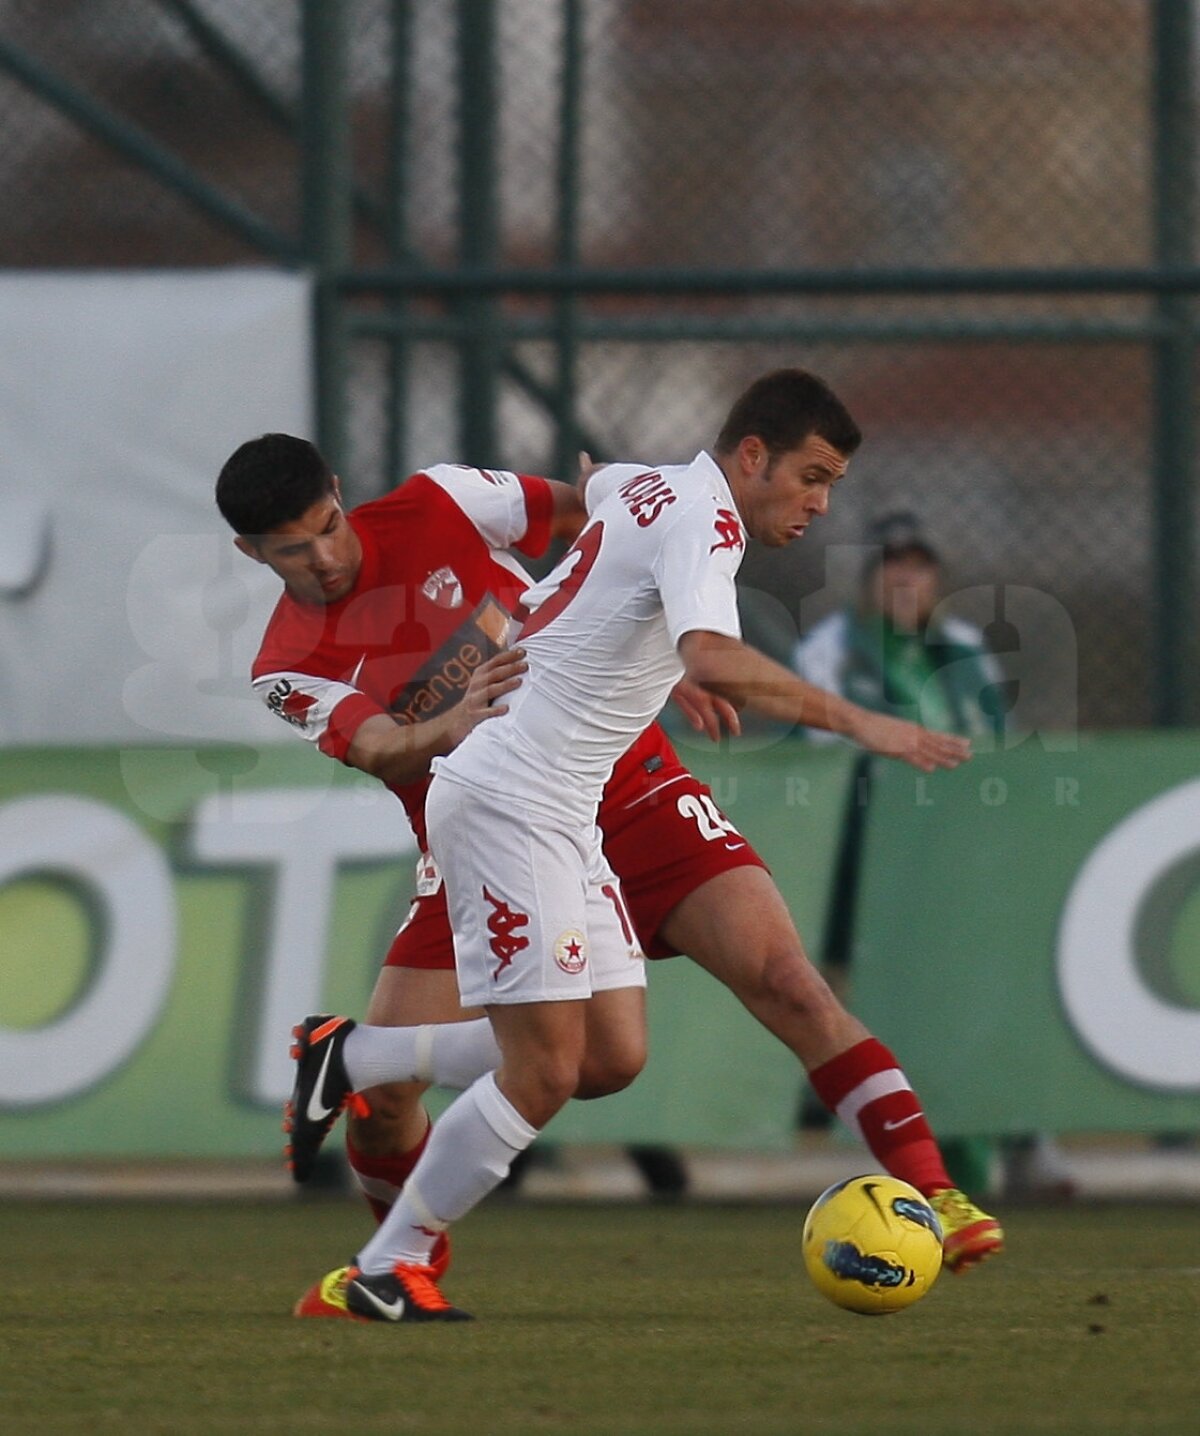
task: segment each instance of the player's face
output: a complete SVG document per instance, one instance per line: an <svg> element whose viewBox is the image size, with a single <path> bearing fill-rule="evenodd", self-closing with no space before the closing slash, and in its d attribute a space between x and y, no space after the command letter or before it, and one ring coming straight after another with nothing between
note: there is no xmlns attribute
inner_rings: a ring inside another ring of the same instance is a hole
<svg viewBox="0 0 1200 1436"><path fill-rule="evenodd" d="M762 446L760 452L751 450L755 472L753 481L743 489L747 510L742 516L750 535L769 547L783 546L802 536L813 519L827 513L833 486L847 472L848 459L825 440L811 434L799 447L771 457ZM742 441L752 445L759 441Z"/></svg>
<svg viewBox="0 0 1200 1436"><path fill-rule="evenodd" d="M255 559L268 565L284 582L291 595L304 603L331 604L347 595L356 583L362 560L361 543L342 510L339 495L335 492L320 499L297 519L281 525L256 541L237 539L238 547Z"/></svg>

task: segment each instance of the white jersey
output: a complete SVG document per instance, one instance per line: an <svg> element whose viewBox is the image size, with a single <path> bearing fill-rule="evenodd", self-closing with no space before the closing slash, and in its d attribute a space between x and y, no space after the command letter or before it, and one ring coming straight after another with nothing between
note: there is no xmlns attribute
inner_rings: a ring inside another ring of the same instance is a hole
<svg viewBox="0 0 1200 1436"><path fill-rule="evenodd" d="M701 453L690 464L651 469L627 464L607 466L592 477L588 487L589 523L556 569L523 597L529 616L516 639L528 654L529 670L520 688L508 698L509 713L479 725L451 755L434 763L437 774L589 823L616 760L656 717L684 670L676 648L684 633L701 630L740 638L735 576L744 555L745 535L724 475L709 454Z"/></svg>

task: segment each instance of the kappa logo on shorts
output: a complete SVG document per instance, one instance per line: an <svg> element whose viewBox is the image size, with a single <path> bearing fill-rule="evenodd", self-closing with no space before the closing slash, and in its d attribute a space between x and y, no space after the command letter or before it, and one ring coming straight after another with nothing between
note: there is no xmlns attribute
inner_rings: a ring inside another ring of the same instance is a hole
<svg viewBox="0 0 1200 1436"><path fill-rule="evenodd" d="M529 919L526 914L512 911L506 902L493 896L484 885L482 892L485 899L495 909L486 923L493 936L488 944L499 961L493 975L494 981L510 965L515 955L529 946L529 938L523 935L513 935L514 929L528 926Z"/></svg>
<svg viewBox="0 0 1200 1436"><path fill-rule="evenodd" d="M554 956L556 964L567 974L579 974L587 965L587 942L583 934L577 930L566 930L557 937L554 946Z"/></svg>

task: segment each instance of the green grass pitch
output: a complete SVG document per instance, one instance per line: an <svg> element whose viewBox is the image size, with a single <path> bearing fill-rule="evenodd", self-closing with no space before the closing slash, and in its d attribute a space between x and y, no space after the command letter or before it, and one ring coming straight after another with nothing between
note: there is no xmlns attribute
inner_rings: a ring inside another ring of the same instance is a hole
<svg viewBox="0 0 1200 1436"><path fill-rule="evenodd" d="M479 1318L468 1326L399 1327L291 1319L290 1303L320 1273L346 1259L368 1227L357 1202L331 1200L291 1204L5 1203L0 1208L5 1281L0 1314L0 1429L13 1432L204 1436L220 1433L431 1433L436 1436L576 1435L754 1436L860 1432L870 1436L1034 1436L1038 1433L1196 1433L1200 1428L1200 1210L1185 1207L1115 1206L1004 1213L1011 1251L962 1279L944 1275L928 1299L894 1317L857 1317L828 1306L807 1282L800 1255L801 1206L565 1206L493 1201L460 1226L447 1293Z"/></svg>

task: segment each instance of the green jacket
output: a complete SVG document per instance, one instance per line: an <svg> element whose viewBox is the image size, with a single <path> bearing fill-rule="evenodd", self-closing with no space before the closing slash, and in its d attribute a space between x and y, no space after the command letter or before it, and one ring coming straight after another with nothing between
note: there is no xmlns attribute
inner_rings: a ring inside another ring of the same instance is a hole
<svg viewBox="0 0 1200 1436"><path fill-rule="evenodd" d="M916 635L900 633L879 616L864 617L849 609L834 613L816 625L796 646L792 666L805 679L871 710L919 722L930 728L975 736L1003 734L1005 717L1004 674L977 627L952 617ZM819 740L833 736L814 731L809 736Z"/></svg>

